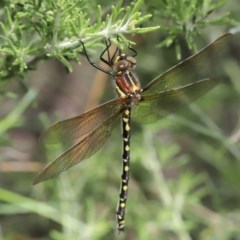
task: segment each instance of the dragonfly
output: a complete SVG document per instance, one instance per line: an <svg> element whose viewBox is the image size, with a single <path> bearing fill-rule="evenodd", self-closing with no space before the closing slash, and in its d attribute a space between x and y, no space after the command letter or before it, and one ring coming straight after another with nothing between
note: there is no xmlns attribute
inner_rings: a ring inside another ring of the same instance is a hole
<svg viewBox="0 0 240 240"><path fill-rule="evenodd" d="M132 70L136 65L136 57L137 53L133 48L129 46L131 54L124 53L118 46L110 57L111 40L106 40L106 47L100 56L100 60L110 67L110 71L105 69L91 61L87 53L84 43L82 43L84 53L87 59L92 66L109 75L114 79L117 96L115 99L109 101L78 116L55 123L45 131L44 136L47 140L47 143L54 143L58 141L68 140L72 145L55 160L43 168L34 179L34 184L53 178L85 159L89 158L99 150L109 138L116 124L121 120L122 128L122 140L123 144L122 157L122 168L121 183L118 203L116 211L117 227L119 232L124 231L125 227L125 213L128 194L128 190L130 167L130 152L131 118L141 123L150 123L162 118L186 106L209 91L218 84L221 77L222 68L221 63L224 56L224 49L227 49L227 45L234 35L228 33L223 35L195 54L184 60L157 77L142 88L140 82Z"/></svg>

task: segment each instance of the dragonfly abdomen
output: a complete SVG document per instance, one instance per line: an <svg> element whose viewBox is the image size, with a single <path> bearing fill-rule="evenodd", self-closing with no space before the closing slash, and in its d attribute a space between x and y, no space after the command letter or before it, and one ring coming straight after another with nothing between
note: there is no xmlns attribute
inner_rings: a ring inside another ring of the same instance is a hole
<svg viewBox="0 0 240 240"><path fill-rule="evenodd" d="M129 174L130 164L130 127L131 111L131 107L127 107L124 111L122 115L122 127L123 147L123 154L122 152L123 165L121 181L121 186L120 190L118 206L116 212L117 219L118 225L118 230L120 231L124 231L125 223L124 217L125 215L125 208L127 199L128 189Z"/></svg>

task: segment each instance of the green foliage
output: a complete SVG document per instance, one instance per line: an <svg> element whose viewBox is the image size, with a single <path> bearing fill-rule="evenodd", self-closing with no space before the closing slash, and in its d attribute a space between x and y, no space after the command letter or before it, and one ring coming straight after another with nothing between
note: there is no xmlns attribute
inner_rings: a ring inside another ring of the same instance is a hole
<svg viewBox="0 0 240 240"><path fill-rule="evenodd" d="M81 42L96 41L118 35L143 33L157 29L159 27L136 27L151 17L150 13L142 17L139 11L142 0L138 0L133 4L124 8L121 1L111 8L102 10L101 6L95 1L89 6L88 1L45 1L38 0L34 1L10 1L1 12L1 16L0 29L2 33L0 45L0 78L6 78L13 75L22 75L24 71L36 64L39 60L51 57L58 58L71 71L72 68L70 60L74 60L79 61L79 53L81 50ZM89 17L94 15L94 19Z"/></svg>
<svg viewBox="0 0 240 240"><path fill-rule="evenodd" d="M126 213L126 233L116 237L115 207L117 202L121 169L121 142L120 129L113 133L109 142L99 153L55 179L33 187L32 179L40 167L36 165L39 159L44 165L48 159L52 161L58 153L53 147L44 157L37 148L39 135L51 121L48 116L56 118L56 111L49 100L45 106L41 101L53 94L55 101L63 91L67 92L67 103L57 102L65 112L74 100L85 103L84 94L87 88L82 77L78 80L81 84L74 96L73 89L66 91L66 85L61 85L63 76L47 77L47 82L41 82L40 77L49 74L45 67L34 79L30 73L34 68L38 70L40 61L44 64L47 60L56 58L72 72L73 61L79 62L79 55L82 51L80 40L85 43L90 53L107 38L111 38L115 42L117 36L121 37L124 45L138 43L138 62L142 62L145 71L154 68L154 75L158 75L163 62L171 61L174 55L181 56L180 49L183 39L194 52L197 45L195 40L200 33L211 28L215 32L223 32L236 23L226 9L225 0L216 1L212 0L147 1L137 0L129 5L127 1L110 2L102 0L101 2L85 0L75 1L12 0L1 2L0 19L0 144L0 239L4 240L17 238L28 239L36 238L57 240L82 239L164 239L189 240L193 239L206 240L214 239L223 240L239 239L239 221L240 217L239 194L240 153L239 138L239 96L240 90L238 65L235 60L228 61L227 69L229 78L227 84L217 88L198 102L201 106L192 105L187 117L175 115L149 126L133 126L131 153L131 173L129 195ZM155 48L155 44L162 47L176 48L170 53L166 54ZM51 90L52 83L59 82L60 88ZM200 37L207 37L209 42L210 33L208 31ZM232 9L238 9L238 3L232 3ZM154 54L145 54L150 49ZM129 40L130 35L135 35L134 39ZM67 85L71 85L73 81L67 81ZM145 79L153 78L146 74ZM31 169L27 163L34 165ZM31 150L26 150L29 145Z"/></svg>
<svg viewBox="0 0 240 240"><path fill-rule="evenodd" d="M165 39L158 45L159 47L172 45L174 43L176 47L177 58L181 60L181 42L180 44L181 37L185 40L187 44L190 49L196 52L197 50L197 46L195 42L195 37L200 34L201 30L207 27L219 25L231 24L238 23L232 19L229 12L227 12L216 14L216 11L220 11L221 8L226 4L226 0L214 1L216 0L205 0L201 1L195 0L167 1L161 0L163 1L151 1L148 5L147 3L148 8L154 17L155 21L159 21L160 18L162 23L161 29L166 35Z"/></svg>

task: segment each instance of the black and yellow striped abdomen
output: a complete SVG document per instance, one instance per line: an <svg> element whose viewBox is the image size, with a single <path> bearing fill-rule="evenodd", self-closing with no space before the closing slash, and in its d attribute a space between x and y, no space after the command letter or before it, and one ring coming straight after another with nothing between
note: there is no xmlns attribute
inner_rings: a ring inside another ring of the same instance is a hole
<svg viewBox="0 0 240 240"><path fill-rule="evenodd" d="M122 115L122 126L123 146L123 151L122 155L123 163L121 188L120 189L119 199L118 206L116 212L118 224L118 230L120 231L124 231L124 227L125 223L124 224L125 208L127 199L128 189L129 174L130 162L130 129L131 111L131 107L127 107L124 111Z"/></svg>

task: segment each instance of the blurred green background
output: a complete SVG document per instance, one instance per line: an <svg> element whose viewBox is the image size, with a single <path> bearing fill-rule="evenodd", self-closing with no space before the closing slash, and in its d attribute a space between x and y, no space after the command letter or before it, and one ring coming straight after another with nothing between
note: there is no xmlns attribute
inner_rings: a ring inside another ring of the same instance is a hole
<svg viewBox="0 0 240 240"><path fill-rule="evenodd" d="M239 105L240 81L240 48L237 44L231 48L231 54L224 61L228 78L185 110L150 125L140 125L133 122L131 141L131 168L129 192L126 213L126 231L119 236L116 230L115 210L118 198L122 167L122 145L120 123L113 132L108 142L97 154L52 180L33 186L32 182L34 177L46 163L54 160L62 151L55 148L45 148L39 141L40 134L53 122L78 115L89 109L115 97L112 80L104 74L97 71L81 56L81 65L71 61L73 71L69 74L65 66L53 57L41 58L41 62L32 69L12 69L0 79L0 240L43 239L65 240L90 239L139 239L188 240L192 239L211 240L240 240L240 193L239 189L240 161L240 109ZM136 42L137 58L136 72L143 86L178 62L177 57L184 57L190 55L189 46L196 50L206 45L231 28L238 26L240 8L237 1L202 1L202 5L194 1L179 1L179 6L169 4L164 1L151 1L142 4L140 11L153 14L153 18L145 24L149 26L160 26L160 30L135 36L124 36ZM12 18L17 6L23 12L28 10L28 3L44 4L40 1L12 1L12 7L5 1L1 2L0 21L5 22L6 18ZM6 36L1 24L1 39L0 60L11 67L14 59L6 57L7 51L3 52ZM92 57L96 62L104 47L102 43L97 49L93 43L89 48ZM191 23L181 11L184 4L192 16ZM207 3L219 4L219 9L214 13ZM106 1L99 1L104 10L109 7ZM32 44L31 36L24 36L27 43ZM220 21L210 21L212 13L215 19L221 16ZM86 9L96 9L96 4L88 5ZM7 16L6 7L14 11ZM228 11L231 16L231 21L225 15ZM182 28L177 29L174 19ZM185 29L191 24L193 31ZM199 15L205 9L206 16ZM182 19L177 18L177 9ZM195 25L197 18L202 20ZM1 68L1 73L8 70ZM21 43L20 35L17 39ZM175 7L176 13L172 14Z"/></svg>

